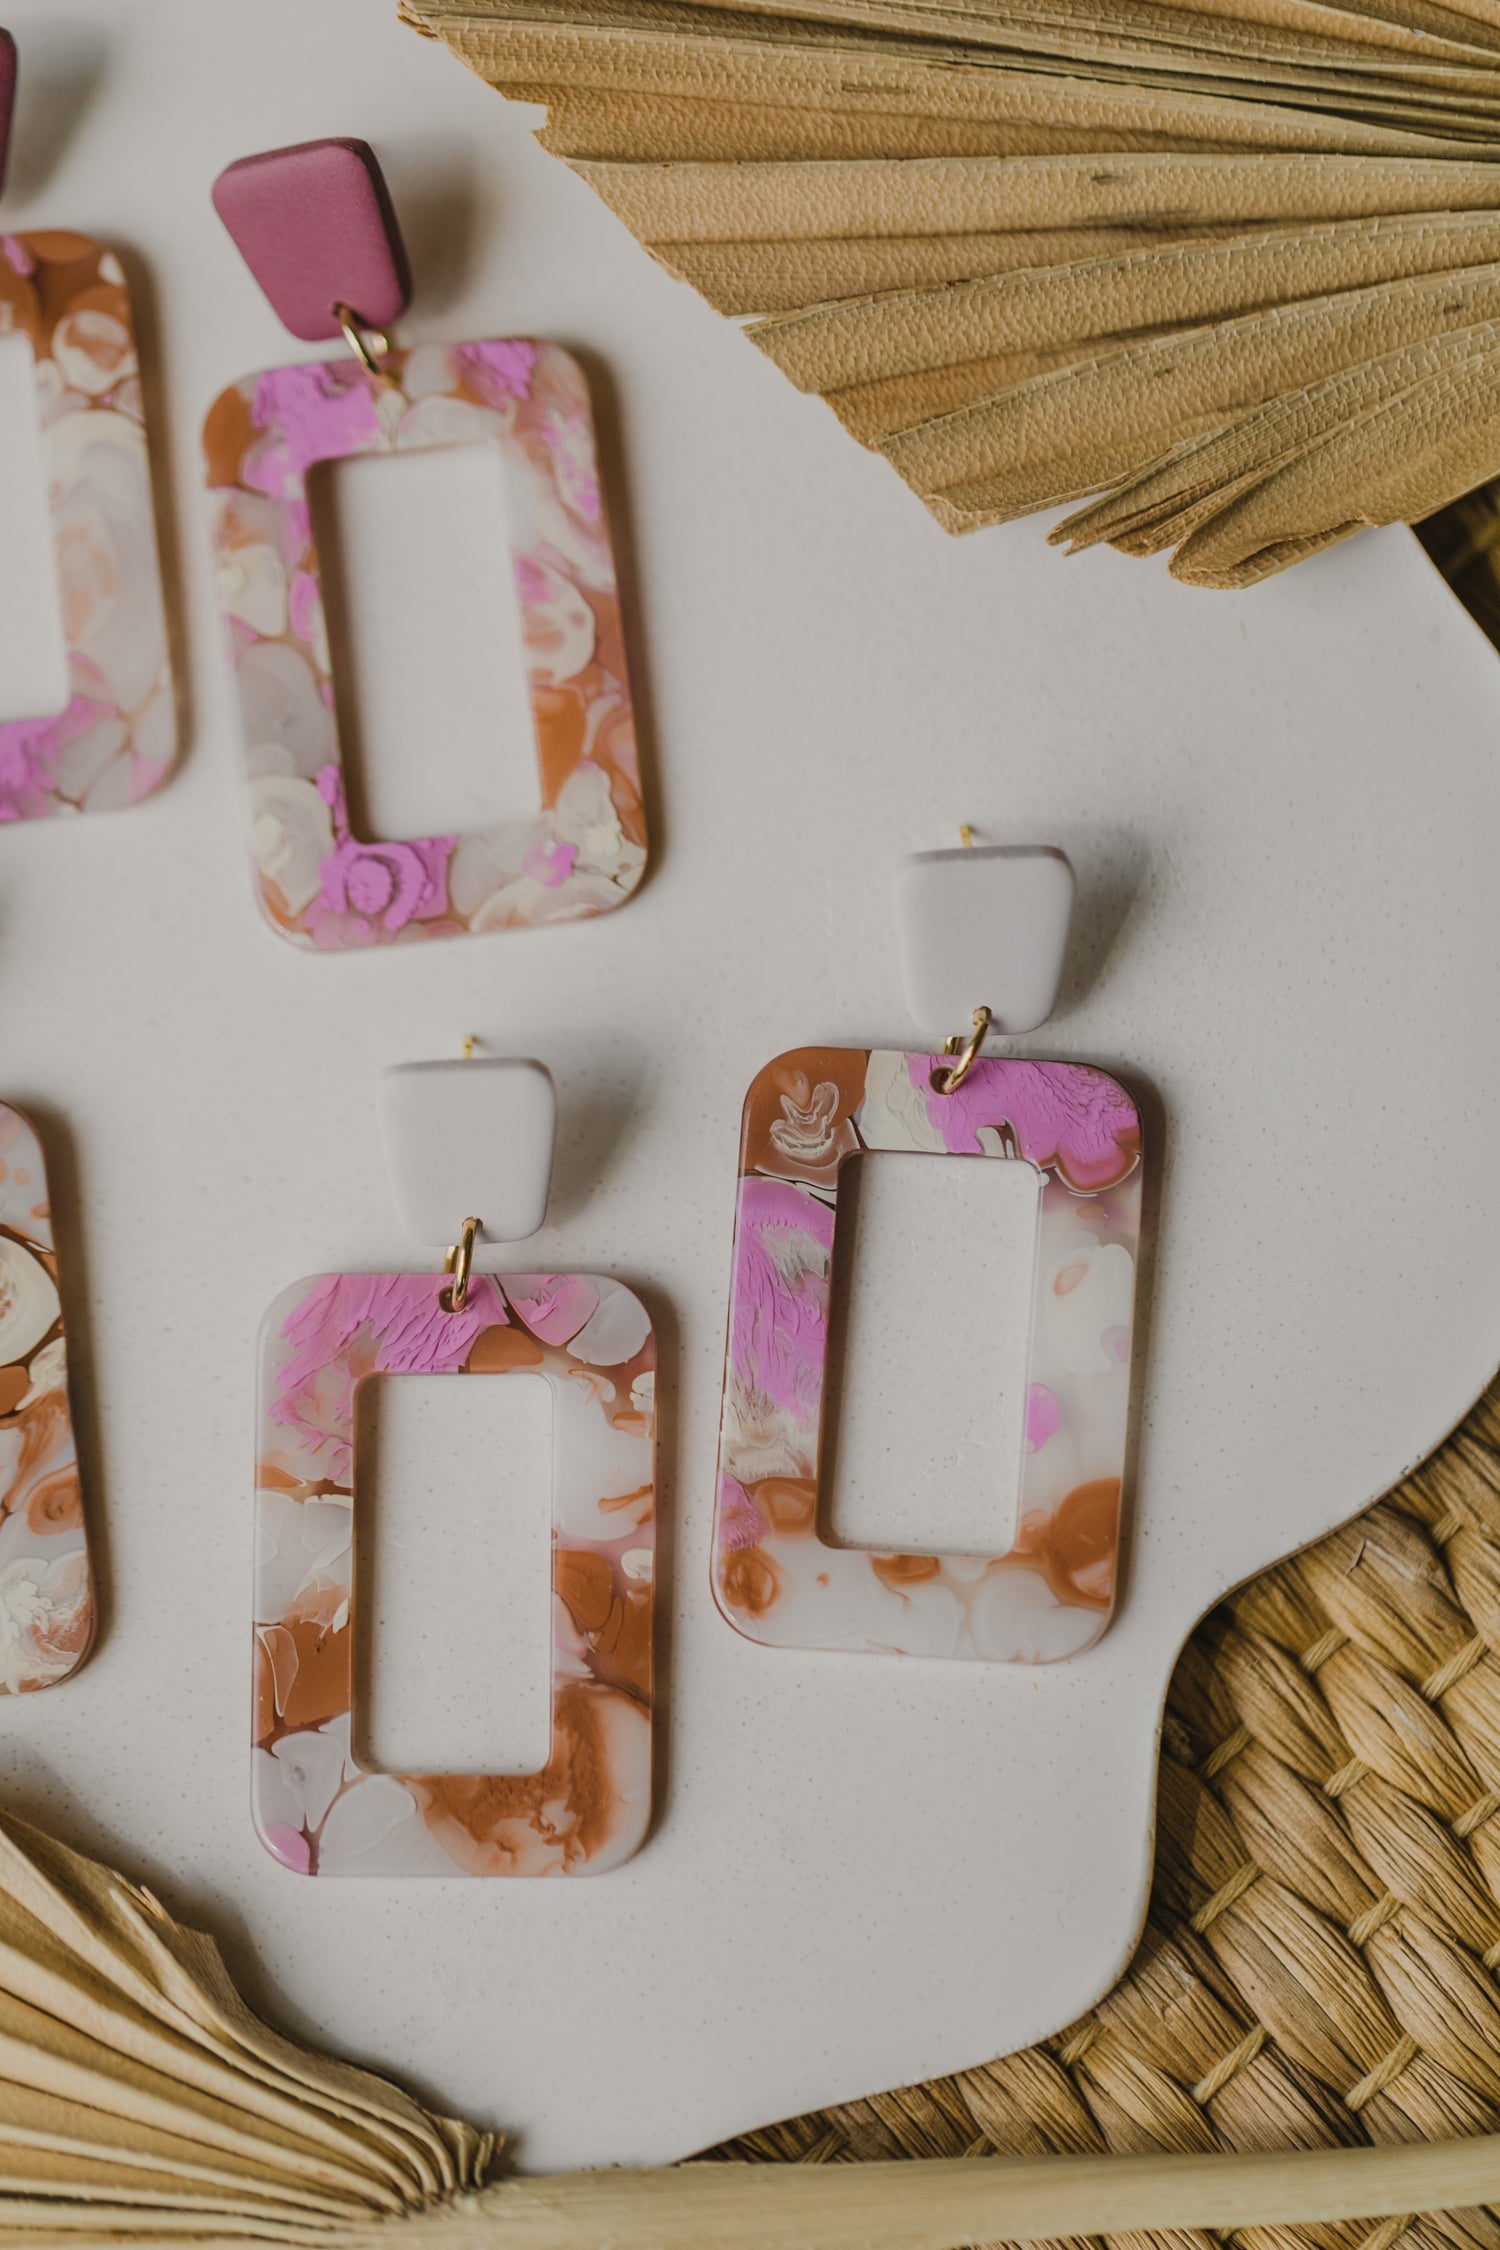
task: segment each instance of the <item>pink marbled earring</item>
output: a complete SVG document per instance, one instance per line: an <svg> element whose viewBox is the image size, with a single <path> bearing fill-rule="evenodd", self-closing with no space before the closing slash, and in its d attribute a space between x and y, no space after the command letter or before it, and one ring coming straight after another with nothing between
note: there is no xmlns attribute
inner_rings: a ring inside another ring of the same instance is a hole
<svg viewBox="0 0 1500 2250"><path fill-rule="evenodd" d="M518 1240L542 1225L551 1165L554 1100L549 1074L534 1061L485 1058L396 1066L381 1087L381 1128L397 1206L406 1227L429 1245L449 1244L446 1273L325 1274L296 1284L271 1306L262 1329L257 1467L252 1810L260 1841L284 1865L305 1874L563 1876L602 1873L628 1859L646 1837L652 1808L656 1345L650 1316L631 1289L596 1274L478 1272L473 1261L485 1242ZM553 1413L551 1734L547 1763L534 1774L393 1774L363 1766L354 1745L355 1540L361 1510L355 1398L362 1382L401 1374L496 1375L539 1374L551 1388Z"/></svg>
<svg viewBox="0 0 1500 2250"><path fill-rule="evenodd" d="M294 335L311 342L345 338L348 357L275 368L230 386L211 407L204 430L219 589L243 721L256 892L271 927L301 947L332 951L579 919L621 906L643 879L647 840L617 587L586 380L575 358L554 343L510 338L396 349L384 331L406 308L411 284L393 207L373 152L361 141L328 139L263 153L231 165L214 185L214 204L277 313ZM356 837L351 826L307 477L314 464L351 456L476 443L494 445L526 535L513 554L540 779L537 813L474 832L389 841Z"/></svg>
<svg viewBox="0 0 1500 2250"><path fill-rule="evenodd" d="M176 755L177 726L135 329L126 277L115 250L86 234L57 229L9 231L0 226L0 332L22 336L32 352L42 454L65 645L67 697L56 711L0 722L0 823L101 811L135 804L162 783ZM0 189L4 178L17 81L17 50L9 34L0 30Z"/></svg>
<svg viewBox="0 0 1500 2250"><path fill-rule="evenodd" d="M1132 1352L1143 1182L1142 1129L1136 1101L1117 1080L1092 1065L982 1054L986 1034L1030 1031L1053 1010L1073 897L1073 871L1060 853L1036 849L973 849L912 855L898 868L896 906L909 1004L924 1032L969 1018L973 1028L947 1039L941 1053L816 1047L783 1054L758 1073L744 1103L716 1508L712 1586L721 1611L738 1632L762 1644L1033 1663L1079 1654L1106 1629L1114 1601L1130 1429ZM892 1149L1027 1163L1038 1181L1037 1227L1016 1540L1005 1554L884 1553L833 1543L819 1526L829 1359L829 1304L841 1178L853 1157Z"/></svg>

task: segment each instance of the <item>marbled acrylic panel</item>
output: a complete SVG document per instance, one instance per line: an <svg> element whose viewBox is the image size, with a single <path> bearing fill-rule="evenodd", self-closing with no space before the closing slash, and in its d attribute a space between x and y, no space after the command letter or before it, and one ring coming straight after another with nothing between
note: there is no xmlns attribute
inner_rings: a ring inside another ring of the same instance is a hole
<svg viewBox="0 0 1500 2250"><path fill-rule="evenodd" d="M11 1694L54 1686L81 1665L93 1640L96 1617L74 1429L68 1396L66 1347L46 1171L35 1129L17 1110L0 1103L0 1691Z"/></svg>
<svg viewBox="0 0 1500 2250"><path fill-rule="evenodd" d="M1079 1653L1104 1631L1114 1602L1127 1445L1142 1186L1142 1126L1132 1097L1105 1072L1081 1064L981 1058L953 1094L938 1093L932 1079L949 1067L940 1056L810 1048L780 1056L753 1081L744 1109L715 1527L714 1590L722 1612L741 1633L766 1644L1037 1663ZM884 1553L830 1543L818 1526L827 1391L830 1291L841 1168L861 1151L901 1150L1029 1162L1039 1175L1039 1208L1017 1538L1004 1556Z"/></svg>
<svg viewBox="0 0 1500 2250"><path fill-rule="evenodd" d="M587 383L576 361L555 344L508 339L389 352L379 381L354 358L274 369L229 387L208 414L204 435L221 601L237 684L248 769L254 878L265 917L288 940L316 950L336 950L576 919L619 907L641 882L648 848L614 565L602 498ZM315 463L366 454L477 443L497 446L504 474L541 788L537 813L474 832L400 841L360 841L351 832L306 475Z"/></svg>
<svg viewBox="0 0 1500 2250"><path fill-rule="evenodd" d="M442 1274L334 1274L295 1285L270 1308L262 1335L255 1567L253 1817L263 1844L283 1864L305 1874L533 1876L600 1873L628 1859L645 1837L651 1814L655 1503L654 1444L655 1341L647 1311L629 1290L605 1276L475 1274L460 1312L444 1308ZM551 1753L536 1775L398 1775L362 1770L350 1749L354 1667L355 1395L358 1382L376 1374L501 1374L510 1370L543 1375L553 1395Z"/></svg>
<svg viewBox="0 0 1500 2250"><path fill-rule="evenodd" d="M0 822L106 810L135 803L160 785L176 754L176 720L136 343L124 273L114 252L84 234L50 231L0 235L0 334L22 334L31 344L68 674L68 700L58 712L0 722Z"/></svg>

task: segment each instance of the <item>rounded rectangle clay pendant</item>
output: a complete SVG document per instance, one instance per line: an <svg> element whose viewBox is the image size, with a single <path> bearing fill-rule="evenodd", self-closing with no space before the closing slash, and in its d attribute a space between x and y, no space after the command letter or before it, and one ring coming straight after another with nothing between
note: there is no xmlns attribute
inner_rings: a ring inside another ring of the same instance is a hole
<svg viewBox="0 0 1500 2250"><path fill-rule="evenodd" d="M0 232L0 331L25 336L33 350L43 457L66 647L69 700L55 713L0 722L0 823L114 809L136 803L156 789L170 770L176 751L177 725L135 336L125 276L115 252L87 235L61 231Z"/></svg>
<svg viewBox="0 0 1500 2250"><path fill-rule="evenodd" d="M66 1347L46 1171L36 1130L18 1110L0 1102L0 1692L12 1694L56 1686L80 1666L93 1643L96 1616L74 1428L68 1394Z"/></svg>
<svg viewBox="0 0 1500 2250"><path fill-rule="evenodd" d="M331 1274L295 1285L270 1309L262 1335L260 1438L256 1499L254 1821L263 1844L283 1864L305 1874L526 1876L598 1874L627 1860L644 1839L651 1815L655 1340L646 1310L625 1286L601 1276L473 1273L460 1310L449 1309L442 1274ZM551 1384L554 1416L552 1733L549 1763L533 1775L394 1774L361 1770L350 1747L353 1688L353 1540L358 1503L354 1440L356 1385L371 1374L501 1374L538 1373Z"/></svg>
<svg viewBox="0 0 1500 2250"><path fill-rule="evenodd" d="M939 1090L954 1068L937 1055L815 1048L790 1052L766 1066L751 1086L744 1107L715 1528L714 1589L722 1613L747 1638L779 1646L1041 1662L1081 1652L1104 1631L1113 1605L1130 1397L1133 1314L1141 1219L1142 1154L1139 1112L1122 1085L1092 1065L974 1057L953 1092ZM897 1150L1029 1162L1039 1175L1039 1213L1017 1538L1009 1553L989 1556L876 1552L830 1544L817 1525L827 1382L828 1315L842 1166L862 1151Z"/></svg>

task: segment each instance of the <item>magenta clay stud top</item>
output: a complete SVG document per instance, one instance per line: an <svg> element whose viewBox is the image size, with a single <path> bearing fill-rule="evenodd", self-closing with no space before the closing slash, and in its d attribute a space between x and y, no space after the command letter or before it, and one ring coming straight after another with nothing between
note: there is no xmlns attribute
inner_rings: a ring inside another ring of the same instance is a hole
<svg viewBox="0 0 1500 2250"><path fill-rule="evenodd" d="M410 272L394 209L378 162L368 144L356 139L328 138L256 154L233 163L217 178L212 191L214 206L275 311L292 334L308 342L333 340L342 332L336 304L348 307L363 326L382 329L404 313L411 294ZM0 59L0 98L4 89L3 63Z"/></svg>

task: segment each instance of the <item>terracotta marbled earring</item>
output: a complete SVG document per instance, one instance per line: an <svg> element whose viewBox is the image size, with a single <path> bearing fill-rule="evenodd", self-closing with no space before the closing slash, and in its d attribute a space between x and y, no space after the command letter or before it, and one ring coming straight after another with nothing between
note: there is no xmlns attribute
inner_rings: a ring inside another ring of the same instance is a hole
<svg viewBox="0 0 1500 2250"><path fill-rule="evenodd" d="M294 335L311 342L345 337L349 356L270 370L229 387L210 410L204 430L220 590L243 718L257 893L270 924L290 941L322 952L562 921L604 913L628 900L644 874L647 843L616 581L586 382L578 363L555 343L505 338L395 349L383 331L405 310L411 287L397 222L376 159L364 142L330 139L267 152L232 164L214 185L214 204L277 313ZM538 812L471 834L369 842L352 835L307 478L313 464L364 454L482 443L498 448L515 534L513 557L539 766Z"/></svg>
<svg viewBox="0 0 1500 2250"><path fill-rule="evenodd" d="M1141 1120L1134 1098L1112 1077L1091 1065L983 1055L985 1035L1036 1029L1055 1005L1073 896L1073 871L1061 853L1039 849L968 849L912 855L899 866L895 896L909 1006L926 1033L971 1017L973 1030L947 1039L941 1054L814 1048L781 1055L753 1081L744 1108L715 1528L714 1591L722 1612L741 1634L764 1644L1037 1663L1081 1652L1105 1630L1113 1606L1127 1447L1143 1171ZM1029 1163L1038 1178L1038 1213L1017 1538L1007 1554L882 1553L831 1543L818 1528L832 1267L842 1168L859 1153L888 1149Z"/></svg>
<svg viewBox="0 0 1500 2250"><path fill-rule="evenodd" d="M56 1686L84 1661L94 1637L96 1618L74 1430L69 1401L64 1323L46 1169L36 1130L18 1110L0 1102L0 1692L12 1694Z"/></svg>
<svg viewBox="0 0 1500 2250"><path fill-rule="evenodd" d="M627 1860L647 1834L652 1798L655 1339L647 1311L624 1285L600 1275L477 1272L472 1261L480 1242L522 1240L543 1223L552 1161L555 1097L547 1071L532 1061L489 1058L401 1065L385 1075L380 1118L396 1203L405 1226L428 1245L451 1244L443 1273L328 1274L292 1287L269 1310L262 1334L256 1528L253 1818L263 1844L281 1863L306 1874L529 1876L598 1874ZM361 1769L350 1749L354 1669L353 1546L359 1511L355 1392L374 1375L533 1373L549 1382L553 1405L551 1749L546 1766L531 1775L397 1775Z"/></svg>
<svg viewBox="0 0 1500 2250"><path fill-rule="evenodd" d="M0 822L109 810L136 803L160 785L175 757L177 728L134 326L124 272L114 251L88 235L58 230L10 232L0 228L0 334L20 335L30 343L66 656L68 698L59 711L0 722ZM18 80L15 42L0 30L0 189Z"/></svg>

